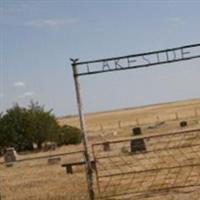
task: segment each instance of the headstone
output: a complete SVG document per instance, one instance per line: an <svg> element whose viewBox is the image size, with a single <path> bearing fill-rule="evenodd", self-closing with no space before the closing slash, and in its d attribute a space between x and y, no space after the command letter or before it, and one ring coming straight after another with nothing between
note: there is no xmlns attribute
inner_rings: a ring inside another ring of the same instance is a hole
<svg viewBox="0 0 200 200"><path fill-rule="evenodd" d="M136 153L146 151L146 146L144 140L145 139L135 139L131 140L131 153Z"/></svg>
<svg viewBox="0 0 200 200"><path fill-rule="evenodd" d="M72 165L67 165L66 168L66 173L71 174L73 174Z"/></svg>
<svg viewBox="0 0 200 200"><path fill-rule="evenodd" d="M103 150L106 151L110 151L110 146L109 142L104 142L103 145Z"/></svg>
<svg viewBox="0 0 200 200"><path fill-rule="evenodd" d="M188 123L187 125L187 121L181 121L180 123L180 127L187 127Z"/></svg>
<svg viewBox="0 0 200 200"><path fill-rule="evenodd" d="M44 148L43 146L43 151L49 151L50 150L55 151L57 147L57 144L53 143L49 144L45 144Z"/></svg>
<svg viewBox="0 0 200 200"><path fill-rule="evenodd" d="M8 162L9 163L11 163L16 161L16 153L14 148L7 148L4 153L4 160L7 166L9 166Z"/></svg>
<svg viewBox="0 0 200 200"><path fill-rule="evenodd" d="M141 135L142 133L141 128L140 127L136 127L132 129L132 132L134 136Z"/></svg>
<svg viewBox="0 0 200 200"><path fill-rule="evenodd" d="M138 153L136 152L146 151L146 146L143 138L139 139L135 139L131 140L130 149L132 154L133 153ZM136 127L132 129L133 134L134 136L138 136L142 134L142 132L140 127Z"/></svg>
<svg viewBox="0 0 200 200"><path fill-rule="evenodd" d="M59 157L52 157L48 159L48 164L56 164L60 162L61 160L61 158Z"/></svg>

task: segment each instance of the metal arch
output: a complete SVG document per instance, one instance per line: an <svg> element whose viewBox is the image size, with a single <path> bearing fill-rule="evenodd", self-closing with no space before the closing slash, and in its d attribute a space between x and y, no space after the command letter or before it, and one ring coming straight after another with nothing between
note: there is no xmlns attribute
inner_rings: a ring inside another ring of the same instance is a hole
<svg viewBox="0 0 200 200"><path fill-rule="evenodd" d="M180 62L181 61L185 61L193 59L200 58L200 43L196 43L198 44L186 45L188 46L182 46L174 48L170 48L162 50L147 52L138 54L134 54L125 56L108 58L103 59L80 62L79 63L78 59L71 59L72 62L77 66L77 70L75 74L75 76L82 76L102 73L125 70L134 69L159 65L170 63Z"/></svg>

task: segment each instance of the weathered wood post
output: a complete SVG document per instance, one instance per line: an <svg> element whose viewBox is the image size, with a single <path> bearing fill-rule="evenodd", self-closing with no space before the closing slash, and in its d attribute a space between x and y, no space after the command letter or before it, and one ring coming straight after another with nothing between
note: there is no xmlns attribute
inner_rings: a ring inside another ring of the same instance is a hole
<svg viewBox="0 0 200 200"><path fill-rule="evenodd" d="M179 120L179 115L177 111L175 114L175 119L178 120Z"/></svg>
<svg viewBox="0 0 200 200"><path fill-rule="evenodd" d="M195 112L194 110L195 114L195 117L198 117L198 108L195 108Z"/></svg>
<svg viewBox="0 0 200 200"><path fill-rule="evenodd" d="M90 159L88 142L88 138L86 130L84 114L83 113L83 108L81 94L80 89L80 85L78 77L78 71L76 63L77 59L73 60L72 61L72 66L74 81L76 93L77 103L79 115L80 125L82 136L83 143L84 147L84 154L86 162L86 175L87 179L89 196L90 200L94 200L93 180L93 172Z"/></svg>
<svg viewBox="0 0 200 200"><path fill-rule="evenodd" d="M121 121L118 121L118 128L121 129L122 128L122 124Z"/></svg>
<svg viewBox="0 0 200 200"><path fill-rule="evenodd" d="M160 118L158 114L156 117L157 122L159 123L160 122Z"/></svg>
<svg viewBox="0 0 200 200"><path fill-rule="evenodd" d="M100 124L100 129L103 133L104 129L103 124Z"/></svg>

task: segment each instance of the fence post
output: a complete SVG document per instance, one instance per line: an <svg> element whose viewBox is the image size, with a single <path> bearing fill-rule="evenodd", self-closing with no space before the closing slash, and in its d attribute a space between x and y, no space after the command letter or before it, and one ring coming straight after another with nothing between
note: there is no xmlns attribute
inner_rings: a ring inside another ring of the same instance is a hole
<svg viewBox="0 0 200 200"><path fill-rule="evenodd" d="M198 108L195 108L195 117L198 117Z"/></svg>
<svg viewBox="0 0 200 200"><path fill-rule="evenodd" d="M179 120L178 112L175 112L176 120Z"/></svg>
<svg viewBox="0 0 200 200"><path fill-rule="evenodd" d="M104 125L100 124L100 129L103 133L104 130L103 126Z"/></svg>
<svg viewBox="0 0 200 200"><path fill-rule="evenodd" d="M82 136L84 148L84 154L86 162L86 175L87 179L89 196L90 200L94 200L94 196L93 183L93 172L91 164L91 161L89 153L88 138L85 125L85 120L83 112L83 108L81 96L80 89L80 85L78 77L78 71L77 67L76 60L73 60L72 65L73 74L75 87L76 93L77 103L79 115L80 124Z"/></svg>
<svg viewBox="0 0 200 200"><path fill-rule="evenodd" d="M121 125L121 121L118 121L118 126L120 130L122 126Z"/></svg>
<svg viewBox="0 0 200 200"><path fill-rule="evenodd" d="M156 118L158 123L160 122L160 118L157 114Z"/></svg>
<svg viewBox="0 0 200 200"><path fill-rule="evenodd" d="M139 125L140 125L139 121L140 120L136 119L136 124Z"/></svg>

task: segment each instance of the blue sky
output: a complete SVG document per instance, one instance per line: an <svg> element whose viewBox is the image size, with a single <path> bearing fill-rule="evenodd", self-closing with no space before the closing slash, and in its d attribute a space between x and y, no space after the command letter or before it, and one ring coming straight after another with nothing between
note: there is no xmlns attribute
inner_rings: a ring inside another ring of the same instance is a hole
<svg viewBox="0 0 200 200"><path fill-rule="evenodd" d="M76 101L73 80L69 58L78 58L82 61L100 58L118 56L168 48L196 43L200 43L200 1L188 0L161 1L112 0L108 1L62 0L0 0L0 53L1 57L0 68L0 112L4 111L17 102L24 107L32 100L38 101L48 109L52 108L57 116L69 115L77 113ZM82 91L85 111L88 112L144 105L200 97L200 59L191 61L137 70L132 70L85 77L81 78Z"/></svg>

